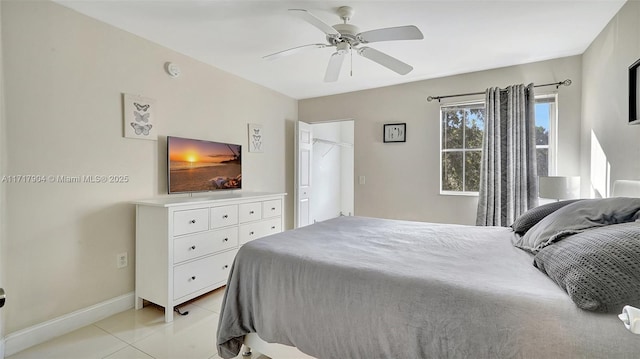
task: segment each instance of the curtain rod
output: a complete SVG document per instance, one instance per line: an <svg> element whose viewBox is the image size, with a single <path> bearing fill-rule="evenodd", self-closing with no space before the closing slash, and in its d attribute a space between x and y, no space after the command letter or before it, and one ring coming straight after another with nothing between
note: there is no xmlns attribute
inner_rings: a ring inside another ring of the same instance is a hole
<svg viewBox="0 0 640 359"><path fill-rule="evenodd" d="M449 95L439 96L428 96L426 100L430 102L434 100L438 100L439 103L442 98L459 97L463 96L476 95L485 94L485 92L477 92L473 93L469 93ZM566 79L566 80L555 83L551 83L539 85L535 85L534 88L540 87L553 86L555 85L557 90L561 85L568 86L569 86L573 83L570 79Z"/></svg>

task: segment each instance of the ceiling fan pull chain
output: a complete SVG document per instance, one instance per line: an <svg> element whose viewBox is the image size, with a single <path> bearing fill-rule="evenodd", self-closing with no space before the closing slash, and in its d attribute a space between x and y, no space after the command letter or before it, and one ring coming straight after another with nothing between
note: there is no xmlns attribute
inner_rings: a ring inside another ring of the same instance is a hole
<svg viewBox="0 0 640 359"><path fill-rule="evenodd" d="M353 48L351 48L350 51L350 76L353 77Z"/></svg>

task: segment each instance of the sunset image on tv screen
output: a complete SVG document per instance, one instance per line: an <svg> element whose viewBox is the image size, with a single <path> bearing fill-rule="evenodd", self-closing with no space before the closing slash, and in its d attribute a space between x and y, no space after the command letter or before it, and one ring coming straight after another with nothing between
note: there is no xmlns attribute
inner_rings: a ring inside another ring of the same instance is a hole
<svg viewBox="0 0 640 359"><path fill-rule="evenodd" d="M242 180L241 175L241 146L239 145L174 137L167 137L169 177L169 193L205 191L224 189L240 189Z"/></svg>

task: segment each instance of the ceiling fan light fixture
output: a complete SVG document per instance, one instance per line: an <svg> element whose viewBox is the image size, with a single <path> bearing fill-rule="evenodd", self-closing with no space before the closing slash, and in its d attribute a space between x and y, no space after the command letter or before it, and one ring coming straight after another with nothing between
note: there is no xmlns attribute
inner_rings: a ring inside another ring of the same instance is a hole
<svg viewBox="0 0 640 359"><path fill-rule="evenodd" d="M350 49L350 46L348 42L341 42L336 44L337 50L336 52L340 55L342 55L348 53Z"/></svg>

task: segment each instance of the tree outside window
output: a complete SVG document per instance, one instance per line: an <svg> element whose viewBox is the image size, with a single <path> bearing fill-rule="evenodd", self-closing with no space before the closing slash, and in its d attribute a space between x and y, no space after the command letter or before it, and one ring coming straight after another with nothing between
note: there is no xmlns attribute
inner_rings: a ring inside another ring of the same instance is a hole
<svg viewBox="0 0 640 359"><path fill-rule="evenodd" d="M479 188L480 166L485 114L483 102L465 105L445 106L441 107L442 129L442 149L441 154L442 168L441 187L442 191L465 192L477 192Z"/></svg>

